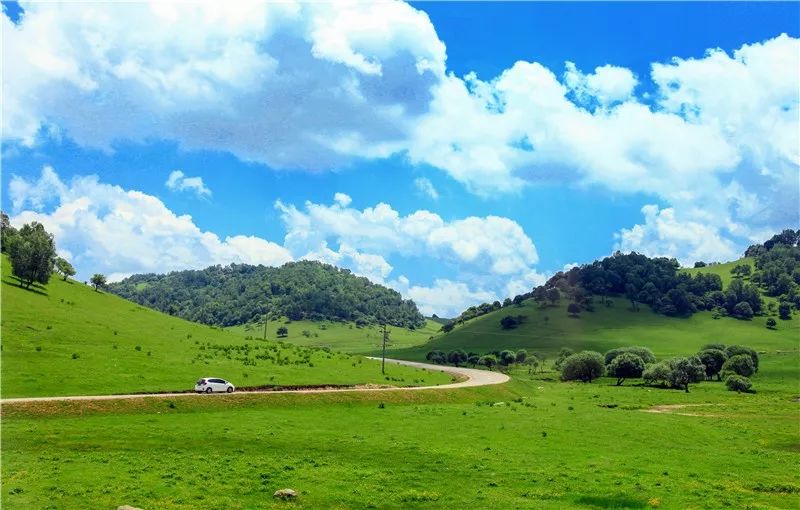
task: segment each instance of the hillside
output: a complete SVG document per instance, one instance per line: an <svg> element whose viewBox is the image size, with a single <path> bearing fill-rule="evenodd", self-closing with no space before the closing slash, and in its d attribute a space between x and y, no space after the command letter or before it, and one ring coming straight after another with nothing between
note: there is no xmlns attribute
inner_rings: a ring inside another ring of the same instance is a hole
<svg viewBox="0 0 800 510"><path fill-rule="evenodd" d="M320 320L351 321L361 325L385 322L397 327L416 328L425 326L425 319L411 300L404 300L398 292L354 275L348 270L312 261L301 261L274 267L233 264L229 266L214 266L201 270L180 271L162 275L151 274L135 275L108 287L111 292L142 305L195 322L226 327L261 321L266 314L272 317L287 317L292 320Z"/></svg>
<svg viewBox="0 0 800 510"><path fill-rule="evenodd" d="M190 322L149 309L108 293L96 292L90 287L72 280L64 281L54 275L46 286L34 286L29 290L22 289L11 275L7 257L2 257L2 397L5 397L191 390L195 380L204 376L215 376L228 379L238 386L388 383L397 385L434 384L449 382L449 377L440 373L425 372L397 366L387 366L389 380L381 376L378 362L348 355L271 341L245 340L243 335Z"/></svg>

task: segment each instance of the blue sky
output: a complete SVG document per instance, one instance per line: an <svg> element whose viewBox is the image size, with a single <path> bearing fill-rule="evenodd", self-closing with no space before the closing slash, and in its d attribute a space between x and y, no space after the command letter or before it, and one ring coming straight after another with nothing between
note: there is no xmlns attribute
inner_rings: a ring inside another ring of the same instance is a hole
<svg viewBox="0 0 800 510"><path fill-rule="evenodd" d="M468 305L524 292L567 264L589 262L617 249L677 257L682 262L733 259L749 244L798 222L798 97L800 5L796 3L391 3L387 4L264 6L240 12L218 6L201 9L75 4L59 9L53 5L4 5L4 99L2 201L13 222L41 221L54 233L60 251L73 261L82 279L99 270L116 278L138 272L159 272L235 262L276 264L309 257L349 268L415 299L427 314L453 315Z"/></svg>

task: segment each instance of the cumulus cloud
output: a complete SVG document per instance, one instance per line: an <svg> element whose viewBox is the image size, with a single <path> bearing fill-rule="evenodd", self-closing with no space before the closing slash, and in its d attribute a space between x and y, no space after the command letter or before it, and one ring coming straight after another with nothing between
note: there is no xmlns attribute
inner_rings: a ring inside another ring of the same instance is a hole
<svg viewBox="0 0 800 510"><path fill-rule="evenodd" d="M579 99L583 102L597 101L601 106L607 106L613 103L632 99L634 89L638 82L633 72L626 68L607 65L596 68L594 73L587 75L578 70L574 63L566 61L566 71L564 75L564 81L567 87L572 90Z"/></svg>
<svg viewBox="0 0 800 510"><path fill-rule="evenodd" d="M417 189L419 193L433 200L438 200L439 194L433 184L429 179L424 177L414 179L414 184Z"/></svg>
<svg viewBox="0 0 800 510"><path fill-rule="evenodd" d="M2 15L3 62L15 78L4 83L3 136L32 145L42 129L61 132L83 145L109 150L117 139L144 141L153 138L178 140L184 148L221 150L275 167L319 169L346 163L354 157L376 157L392 154L405 138L409 123L426 109L430 87L444 71L445 50L426 14L400 1L362 2L276 2L246 1L223 5L217 2L191 3L118 3L66 4L22 2L25 13L18 26Z"/></svg>
<svg viewBox="0 0 800 510"><path fill-rule="evenodd" d="M201 177L187 177L181 170L176 170L171 172L165 184L170 189L176 191L192 191L199 197L210 197L212 193L210 189L206 187Z"/></svg>
<svg viewBox="0 0 800 510"><path fill-rule="evenodd" d="M408 279L402 279L398 282L395 282L395 286L400 292L414 300L423 314L429 316L433 314L449 318L455 317L468 307L479 303L496 301L498 297L495 293L481 289L473 289L465 283L452 281L447 279L436 279L431 286L408 285Z"/></svg>
<svg viewBox="0 0 800 510"><path fill-rule="evenodd" d="M289 251L282 246L254 236L238 235L221 239L214 233L200 230L189 215L176 215L157 198L134 190L125 190L118 186L101 183L96 176L75 177L65 184L51 167L44 167L39 179L30 181L17 176L12 177L9 189L14 209L11 221L14 225L37 221L43 224L48 231L54 234L60 252L69 252L80 277L86 278L94 272L104 273L119 279L134 273L159 272L204 267L215 264L243 263L273 265L280 265L293 259Z"/></svg>

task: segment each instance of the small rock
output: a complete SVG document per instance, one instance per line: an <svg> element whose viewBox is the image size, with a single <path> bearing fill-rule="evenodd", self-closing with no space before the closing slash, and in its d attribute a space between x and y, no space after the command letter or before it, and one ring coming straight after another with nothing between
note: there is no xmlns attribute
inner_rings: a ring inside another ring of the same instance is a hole
<svg viewBox="0 0 800 510"><path fill-rule="evenodd" d="M292 499L297 497L297 493L294 489L284 489L278 490L274 493L274 497L284 499Z"/></svg>

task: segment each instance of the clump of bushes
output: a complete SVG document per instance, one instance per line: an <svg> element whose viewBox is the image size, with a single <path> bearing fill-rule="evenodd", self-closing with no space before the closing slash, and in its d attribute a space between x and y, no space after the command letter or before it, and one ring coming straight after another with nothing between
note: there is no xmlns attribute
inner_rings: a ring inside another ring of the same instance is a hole
<svg viewBox="0 0 800 510"><path fill-rule="evenodd" d="M600 353L592 351L584 351L579 353L573 354L564 359L561 370L561 380L566 381L575 380L579 380L583 382L589 382L605 374L604 358Z"/></svg>
<svg viewBox="0 0 800 510"><path fill-rule="evenodd" d="M750 392L752 385L751 381L746 377L734 374L727 377L725 384L728 390L735 391L739 393L744 392Z"/></svg>

